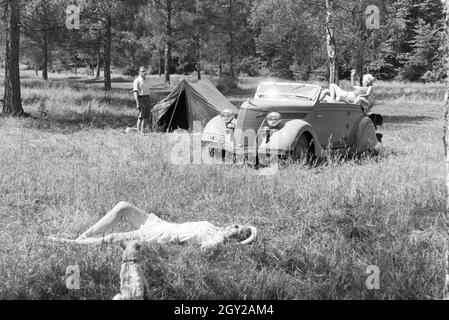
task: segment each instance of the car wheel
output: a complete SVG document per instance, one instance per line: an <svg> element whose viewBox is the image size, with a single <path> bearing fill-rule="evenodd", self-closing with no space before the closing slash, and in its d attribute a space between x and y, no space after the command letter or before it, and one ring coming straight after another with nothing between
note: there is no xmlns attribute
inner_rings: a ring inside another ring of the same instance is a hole
<svg viewBox="0 0 449 320"><path fill-rule="evenodd" d="M311 153L309 147L309 141L305 135L301 135L299 139L297 141L295 146L291 152L291 156L290 157L292 162L296 162L305 163L309 161L311 157Z"/></svg>
<svg viewBox="0 0 449 320"><path fill-rule="evenodd" d="M202 156L203 162L210 164L219 163L224 159L224 150L223 150L217 145L213 143L207 142L202 144Z"/></svg>

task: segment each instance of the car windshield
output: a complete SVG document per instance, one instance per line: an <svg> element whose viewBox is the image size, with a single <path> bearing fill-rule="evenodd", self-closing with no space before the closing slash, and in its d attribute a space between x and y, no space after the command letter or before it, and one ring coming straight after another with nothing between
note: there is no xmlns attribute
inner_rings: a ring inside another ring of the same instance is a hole
<svg viewBox="0 0 449 320"><path fill-rule="evenodd" d="M304 98L302 99L314 100L319 92L319 86L295 83L261 83L258 88L256 94L256 98L264 98L283 97Z"/></svg>

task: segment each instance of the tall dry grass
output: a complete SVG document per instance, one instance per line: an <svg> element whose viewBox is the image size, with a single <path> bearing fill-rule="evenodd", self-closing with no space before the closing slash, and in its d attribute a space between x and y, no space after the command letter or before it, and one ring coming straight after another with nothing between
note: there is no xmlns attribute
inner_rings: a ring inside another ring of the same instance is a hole
<svg viewBox="0 0 449 320"><path fill-rule="evenodd" d="M445 208L445 172L442 140L443 108L440 102L444 86L394 83L377 83L377 111L385 116L384 139L377 156L348 159L333 158L314 168L292 165L271 176L260 176L258 171L244 166L225 166L173 165L170 159L171 142L169 135L155 133L148 136L124 135L122 129L135 118L130 92L117 90L109 96L99 90L57 83L41 86L40 81L24 87L25 109L34 116L27 119L0 118L0 299L109 299L119 291L120 246L75 246L45 242L42 235L56 234L74 238L121 200L126 200L169 221L178 222L207 220L218 225L236 223L256 225L261 233L258 242L250 246L227 243L212 254L203 254L194 246L146 244L144 264L153 299L428 299L441 297L444 277L443 255L444 243L437 224L437 217ZM68 291L62 278L68 265L79 265L81 272L81 291ZM380 290L367 290L365 269L370 265L377 265L381 271ZM249 82L233 95L239 97L252 91L257 81ZM124 223L116 229L125 230L128 226Z"/></svg>

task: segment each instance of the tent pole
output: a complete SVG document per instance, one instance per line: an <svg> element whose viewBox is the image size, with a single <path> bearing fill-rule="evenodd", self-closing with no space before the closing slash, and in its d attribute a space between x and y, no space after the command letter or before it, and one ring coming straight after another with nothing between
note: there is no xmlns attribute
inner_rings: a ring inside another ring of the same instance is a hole
<svg viewBox="0 0 449 320"><path fill-rule="evenodd" d="M179 91L181 92L179 92L175 106L175 107L171 116L171 118L167 128L167 131L166 132L168 133L173 119L175 111L176 111L177 105L178 105L180 96L182 92L182 90Z"/></svg>

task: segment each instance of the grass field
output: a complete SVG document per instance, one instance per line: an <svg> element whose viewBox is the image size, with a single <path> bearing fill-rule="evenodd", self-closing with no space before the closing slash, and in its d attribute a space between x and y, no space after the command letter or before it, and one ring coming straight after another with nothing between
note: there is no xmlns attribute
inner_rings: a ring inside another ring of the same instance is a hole
<svg viewBox="0 0 449 320"><path fill-rule="evenodd" d="M24 108L33 118L20 119L0 118L0 284L0 299L111 299L119 290L119 276L121 253L119 246L84 247L44 242L43 235L59 235L72 238L83 231L121 200L126 200L169 221L178 222L206 220L219 225L235 223L256 225L261 233L258 242L250 246L241 246L235 243L226 244L212 254L201 253L196 247L152 244L145 246L145 270L153 299L433 299L442 297L444 274L443 256L444 242L437 225L438 214L444 211L446 203L443 133L443 98L445 87L441 84L413 84L377 82L375 90L377 101L375 111L384 115L383 140L378 156L352 160L332 159L315 168L293 165L272 176L260 176L257 171L247 167L218 166L172 165L169 156L171 146L168 135L156 134L145 136L123 134L123 128L133 123L136 116L128 79L115 82L113 92L108 94L97 89L101 84L79 79L56 79L47 84L29 75L22 80ZM81 290L67 290L63 278L68 265L79 265L81 273ZM238 90L228 95L235 105L253 93L258 79L242 79ZM380 268L380 290L366 289L366 267L374 264ZM155 81L155 102L171 91ZM122 225L117 228L123 230L128 226Z"/></svg>

